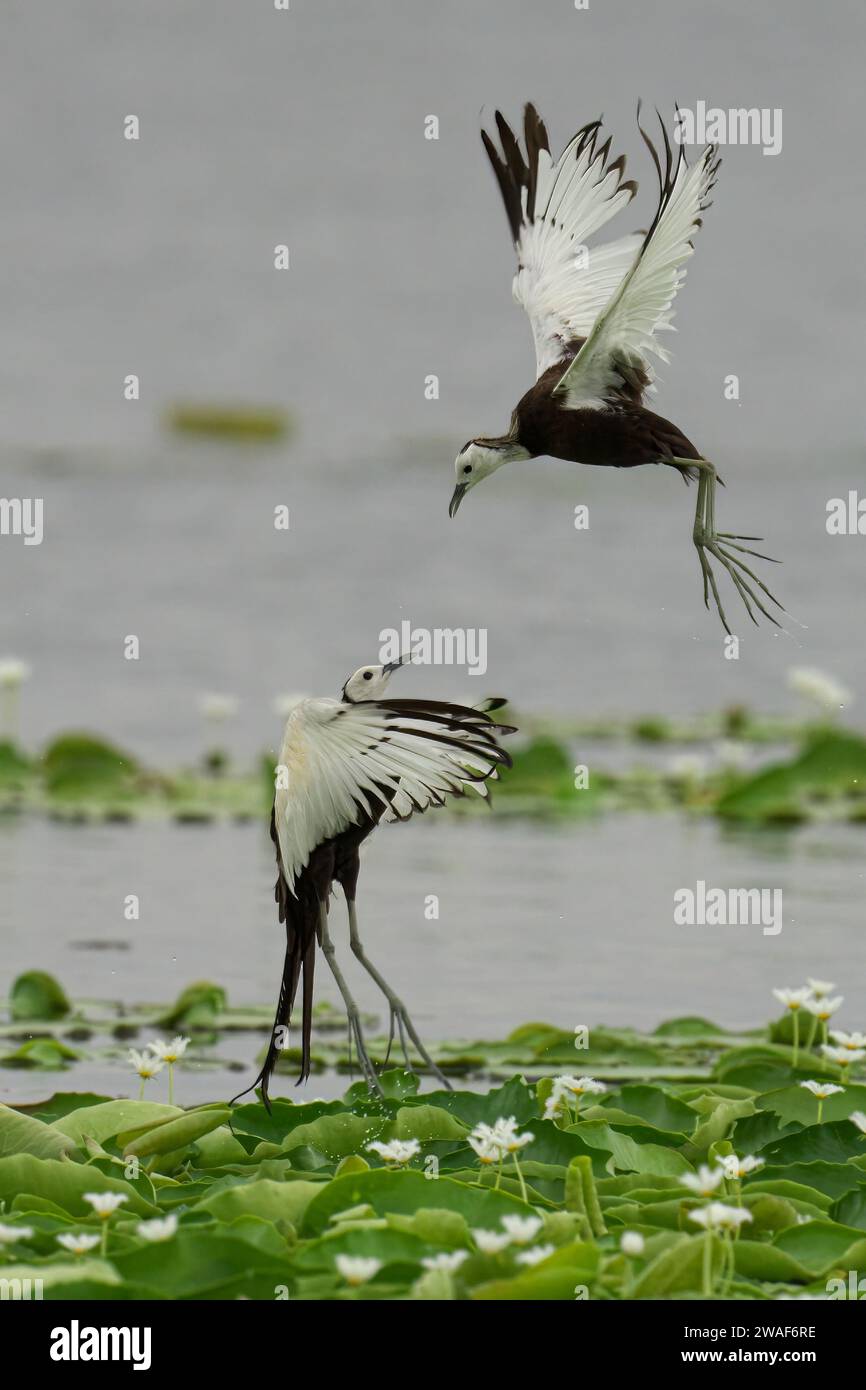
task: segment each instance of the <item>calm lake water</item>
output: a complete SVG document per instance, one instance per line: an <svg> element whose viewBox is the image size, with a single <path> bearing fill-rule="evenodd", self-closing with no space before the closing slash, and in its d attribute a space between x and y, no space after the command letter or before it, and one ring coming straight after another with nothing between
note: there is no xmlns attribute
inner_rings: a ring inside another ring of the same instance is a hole
<svg viewBox="0 0 866 1390"><path fill-rule="evenodd" d="M669 0L652 7L403 0L294 0L288 15L220 0L80 7L10 3L4 22L1 175L6 192L0 272L3 495L44 498L44 544L0 540L0 650L32 665L20 715L23 741L36 748L60 728L89 727L166 768L194 761L203 750L198 695L226 691L242 702L224 737L240 762L278 739L272 699L281 692L337 693L348 672L377 655L380 630L400 625L485 628L490 666L483 679L445 668L402 672L393 691L461 699L502 692L529 714L691 714L733 703L793 712L786 672L804 664L833 672L854 694L851 721L864 717L864 538L826 536L826 500L863 486L861 195L850 169L859 166L861 9L737 1L716 12ZM361 924L430 1035L500 1032L526 1018L651 1024L667 1014L701 1011L733 1025L761 1021L772 984L797 983L807 971L846 981L852 1026L863 1025L863 830L825 826L780 836L735 836L673 818L622 817L565 827L430 819L376 836L362 877ZM678 308L678 336L656 400L717 463L728 485L718 500L725 526L758 534L785 563L768 575L790 613L783 630L753 629L729 597L742 643L739 661L723 660L721 627L704 611L691 534L694 497L666 470L597 471L546 461L504 470L448 521L453 455L469 435L501 430L533 372L530 331L510 298L512 259L502 209L477 136L479 109L539 102L556 144L601 110L643 187L627 231L651 217L653 175L633 122L637 95L654 102L783 108L783 152L730 147ZM256 827L81 829L28 819L0 824L0 990L25 966L51 967L77 995L166 999L192 978L216 977L236 1002L271 1001L280 961L269 846ZM162 413L176 399L262 401L294 411L297 436L273 449L180 442L162 430ZM674 929L672 892L695 882L784 888L785 930L773 939L751 929ZM44 1079L4 1072L0 1096L44 1091ZM134 940L120 906L130 891L143 900ZM75 941L127 939L128 950L81 951ZM123 402L122 378L140 375L141 401ZM423 897L440 893L440 922L424 922ZM141 140L122 140L122 117L139 114ZM290 245L291 271L273 270L273 247ZM291 507L291 531L273 530L278 504ZM140 661L122 659L127 634L140 637ZM590 505L590 530L574 531L577 504ZM727 374L740 377L740 401L724 399ZM422 138L428 114L439 116L440 140ZM439 376L439 399L424 399L427 375ZM833 140L815 113L833 111Z"/></svg>

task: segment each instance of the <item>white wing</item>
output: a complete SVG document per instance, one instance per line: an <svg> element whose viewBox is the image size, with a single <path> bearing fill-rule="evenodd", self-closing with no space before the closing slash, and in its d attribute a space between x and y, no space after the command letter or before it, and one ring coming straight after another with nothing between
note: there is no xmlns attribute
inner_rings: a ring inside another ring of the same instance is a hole
<svg viewBox="0 0 866 1390"><path fill-rule="evenodd" d="M552 159L546 130L533 105L527 105L524 118L525 160L515 136L499 111L495 117L502 147L501 157L486 131L481 134L502 193L518 257L518 270L513 283L513 297L527 312L533 333L538 377L576 347L574 339L584 339L628 272L641 246L641 235L633 235L589 250L586 241L630 201L637 189L632 181L623 181L624 156L608 163L610 140L597 149L600 121L585 126L572 139L557 161Z"/></svg>
<svg viewBox="0 0 866 1390"><path fill-rule="evenodd" d="M279 759L287 772L287 786L275 792L274 816L283 872L290 889L317 846L366 818L397 820L464 793L471 786L486 794L485 780L497 778L500 765L510 766L511 758L496 742L496 733L512 731L494 723L485 712L431 701L394 700L348 704L330 700L305 700L294 710L287 724Z"/></svg>
<svg viewBox="0 0 866 1390"><path fill-rule="evenodd" d="M667 362L669 355L655 339L658 332L672 329L673 299L686 274L685 263L693 253L692 236L701 223L701 213L709 206L708 199L719 164L714 147L708 146L693 169L687 166L682 145L675 164L667 134L662 124L666 158L664 173L652 143L641 130L659 171L660 193L658 210L634 264L554 390L567 408L602 407L616 401L620 393L644 386L651 377L648 352Z"/></svg>

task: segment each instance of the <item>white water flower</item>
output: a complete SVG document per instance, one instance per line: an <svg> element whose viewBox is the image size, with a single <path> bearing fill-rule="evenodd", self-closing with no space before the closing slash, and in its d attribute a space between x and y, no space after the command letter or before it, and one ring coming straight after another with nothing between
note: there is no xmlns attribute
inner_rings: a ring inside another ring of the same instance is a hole
<svg viewBox="0 0 866 1390"><path fill-rule="evenodd" d="M510 1234L484 1229L473 1229L471 1233L478 1249L484 1254L495 1254L499 1253L509 1246L511 1242Z"/></svg>
<svg viewBox="0 0 866 1390"><path fill-rule="evenodd" d="M721 1159L727 1177L735 1180L740 1179L763 1166L766 1161L762 1158L752 1155L747 1155L741 1158L734 1153Z"/></svg>
<svg viewBox="0 0 866 1390"><path fill-rule="evenodd" d="M735 1207L719 1202L713 1202L702 1208L698 1208L689 1212L688 1216L690 1220L709 1229L721 1229L736 1230L743 1224L753 1221L752 1215L747 1209Z"/></svg>
<svg viewBox="0 0 866 1390"><path fill-rule="evenodd" d="M58 1244L78 1257L93 1249L100 1244L100 1236L83 1233L68 1233L55 1236Z"/></svg>
<svg viewBox="0 0 866 1390"><path fill-rule="evenodd" d="M84 1200L90 1204L101 1219L106 1220L124 1203L128 1200L126 1195L110 1192L83 1194Z"/></svg>
<svg viewBox="0 0 866 1390"><path fill-rule="evenodd" d="M559 1087L563 1092L578 1096L603 1094L606 1090L606 1085L589 1076L577 1077L563 1075L554 1078L554 1088Z"/></svg>
<svg viewBox="0 0 866 1390"><path fill-rule="evenodd" d="M866 1113L859 1111L853 1111L848 1117L849 1120L866 1136Z"/></svg>
<svg viewBox="0 0 866 1390"><path fill-rule="evenodd" d="M337 1270L347 1283L354 1287L365 1284L374 1277L382 1267L382 1262L374 1257L353 1256L345 1254L337 1254L335 1262Z"/></svg>
<svg viewBox="0 0 866 1390"><path fill-rule="evenodd" d="M807 1003L812 996L812 991L807 987L795 989L782 988L772 990L774 997L794 1013Z"/></svg>
<svg viewBox="0 0 866 1390"><path fill-rule="evenodd" d="M16 658L5 658L0 661L0 688L11 690L17 689L31 676L31 668L24 662Z"/></svg>
<svg viewBox="0 0 866 1390"><path fill-rule="evenodd" d="M817 1098L823 1100L834 1094L842 1092L844 1088L840 1086L829 1083L824 1083L813 1080L806 1080L799 1083L800 1087L809 1091Z"/></svg>
<svg viewBox="0 0 866 1390"><path fill-rule="evenodd" d="M170 1043L166 1043L159 1039L151 1040L147 1045L148 1049L158 1058L165 1063L174 1064L184 1056L191 1041L190 1037L184 1037L177 1034Z"/></svg>
<svg viewBox="0 0 866 1390"><path fill-rule="evenodd" d="M551 1244L545 1244L521 1252L515 1257L517 1262L529 1266L533 1266L548 1258L554 1251L555 1247Z"/></svg>
<svg viewBox="0 0 866 1390"><path fill-rule="evenodd" d="M152 1053L130 1048L128 1054L129 1064L142 1080L143 1082L156 1076L163 1068L165 1064Z"/></svg>
<svg viewBox="0 0 866 1390"><path fill-rule="evenodd" d="M33 1237L34 1232L32 1227L24 1226L17 1227L7 1225L0 1223L0 1245L9 1244L19 1241L25 1241Z"/></svg>
<svg viewBox="0 0 866 1390"><path fill-rule="evenodd" d="M857 1031L849 1033L841 1030L830 1030L829 1035L838 1046L854 1051L866 1048L866 1034Z"/></svg>
<svg viewBox="0 0 866 1390"><path fill-rule="evenodd" d="M710 1168L707 1164L701 1164L698 1169L697 1173L685 1173L680 1178L680 1184L701 1196L711 1195L723 1181L726 1175L723 1167Z"/></svg>
<svg viewBox="0 0 866 1390"><path fill-rule="evenodd" d="M744 744L731 740L722 740L716 747L716 756L723 769L734 771L743 768L748 760L748 754Z"/></svg>
<svg viewBox="0 0 866 1390"><path fill-rule="evenodd" d="M807 977L807 983L814 996L819 999L832 993L836 986L834 982L829 982Z"/></svg>
<svg viewBox="0 0 866 1390"><path fill-rule="evenodd" d="M866 1055L866 1049L853 1049L846 1047L837 1047L822 1043L821 1050L827 1060L843 1068L863 1060Z"/></svg>
<svg viewBox="0 0 866 1390"><path fill-rule="evenodd" d="M479 1122L474 1128L469 1137L469 1142L478 1154L478 1144L495 1150L501 1155L514 1154L533 1141L534 1135L529 1132L519 1133L516 1118L512 1117L497 1119L492 1127L484 1122Z"/></svg>
<svg viewBox="0 0 866 1390"><path fill-rule="evenodd" d="M644 1254L645 1244L644 1238L639 1232L627 1231L622 1234L620 1241L620 1248L624 1254L631 1256L637 1256Z"/></svg>
<svg viewBox="0 0 866 1390"><path fill-rule="evenodd" d="M139 1223L137 1227L137 1234L148 1242L156 1243L168 1240L174 1236L178 1228L178 1216L171 1214L163 1218L157 1218Z"/></svg>
<svg viewBox="0 0 866 1390"><path fill-rule="evenodd" d="M790 688L815 705L822 712L834 711L851 702L852 698L851 693L842 685L833 678L814 668L791 668L788 673L788 683Z"/></svg>
<svg viewBox="0 0 866 1390"><path fill-rule="evenodd" d="M458 1250L453 1252L443 1252L432 1257L424 1257L421 1262L423 1267L429 1270L439 1270L449 1273L454 1273L467 1257L468 1252L464 1250Z"/></svg>
<svg viewBox="0 0 866 1390"><path fill-rule="evenodd" d="M706 774L706 760L698 754L686 753L674 757L669 764L670 775L675 779L690 782L700 781Z"/></svg>
<svg viewBox="0 0 866 1390"><path fill-rule="evenodd" d="M502 1225L509 1236L512 1243L520 1246L529 1245L541 1229L544 1222L536 1216L524 1217L517 1215L507 1215L502 1218Z"/></svg>
<svg viewBox="0 0 866 1390"><path fill-rule="evenodd" d="M826 1021L839 1009L843 1002L843 996L837 996L833 998L822 996L817 996L804 1002L804 1007L819 1020Z"/></svg>
<svg viewBox="0 0 866 1390"><path fill-rule="evenodd" d="M467 1138L468 1143L475 1153L479 1161L483 1165L488 1166L499 1162L502 1156L501 1148L488 1138L481 1138L472 1132Z"/></svg>
<svg viewBox="0 0 866 1390"><path fill-rule="evenodd" d="M543 1118L555 1120L565 1106L566 1102L564 1093L554 1090L548 1097L545 1103L543 1114Z"/></svg>
<svg viewBox="0 0 866 1390"><path fill-rule="evenodd" d="M387 1164L393 1166L402 1166L406 1164L420 1152L420 1142L416 1139L402 1141L398 1139L393 1139L387 1142L374 1141L366 1145L367 1150L375 1153Z"/></svg>
<svg viewBox="0 0 866 1390"><path fill-rule="evenodd" d="M205 719L215 723L222 723L235 715L239 707L239 702L237 698L231 695L215 693L205 693L199 699L199 711Z"/></svg>

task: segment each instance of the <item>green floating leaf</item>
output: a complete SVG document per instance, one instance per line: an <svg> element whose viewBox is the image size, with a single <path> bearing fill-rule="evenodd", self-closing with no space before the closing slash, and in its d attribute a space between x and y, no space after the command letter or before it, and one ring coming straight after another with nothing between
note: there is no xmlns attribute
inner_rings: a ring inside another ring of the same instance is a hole
<svg viewBox="0 0 866 1390"><path fill-rule="evenodd" d="M625 1085L619 1090L618 1103L620 1108L645 1120L660 1130L691 1134L698 1124L699 1116L695 1110L660 1087L655 1086Z"/></svg>
<svg viewBox="0 0 866 1390"><path fill-rule="evenodd" d="M771 1112L785 1123L795 1122L805 1126L816 1126L819 1104L818 1099L804 1087L798 1085L785 1087L762 1095L757 1101L759 1109ZM866 1085L850 1084L841 1091L826 1098L820 1105L823 1123L845 1120L852 1112L866 1110ZM866 1143L861 1140L860 1150L866 1155ZM851 1127L852 1134L856 1131Z"/></svg>
<svg viewBox="0 0 866 1390"><path fill-rule="evenodd" d="M432 1206L461 1214L472 1228L499 1228L502 1216L509 1214L528 1214L528 1208L520 1200L500 1191L459 1182L447 1177L429 1178L414 1170L392 1172L378 1168L367 1173L341 1177L323 1186L307 1208L303 1232L313 1235L320 1234L326 1229L331 1217L361 1203L368 1202L379 1216L401 1213L412 1214Z"/></svg>
<svg viewBox="0 0 866 1390"><path fill-rule="evenodd" d="M199 981L191 984L184 989L178 997L173 1006L156 1020L157 1026L172 1029L207 1027L213 1027L220 1014L226 1010L227 998L224 988L208 981Z"/></svg>
<svg viewBox="0 0 866 1390"><path fill-rule="evenodd" d="M182 1116L184 1112L178 1107L153 1102L129 1100L115 1100L92 1106L79 1108L61 1117L51 1124L53 1129L72 1138L82 1151L85 1147L85 1136L102 1145L108 1140L124 1133L134 1133Z"/></svg>
<svg viewBox="0 0 866 1390"><path fill-rule="evenodd" d="M54 1038L36 1037L22 1044L16 1049L0 1054L0 1065L15 1068L30 1068L49 1071L64 1070L68 1062L78 1060L80 1055L76 1050Z"/></svg>
<svg viewBox="0 0 866 1390"><path fill-rule="evenodd" d="M93 1217L93 1208L83 1199L86 1192L113 1192L122 1194L127 1198L124 1210L147 1216L156 1215L152 1204L144 1200L130 1183L94 1171L90 1166L70 1161L38 1158L27 1153L0 1159L0 1201L13 1202L16 1210L28 1210L27 1200L30 1196L44 1199L54 1207L77 1217Z"/></svg>
<svg viewBox="0 0 866 1390"><path fill-rule="evenodd" d="M16 1154L30 1154L38 1158L50 1158L59 1159L75 1147L74 1141L56 1132L43 1122L22 1114L0 1103L0 1158Z"/></svg>
<svg viewBox="0 0 866 1390"><path fill-rule="evenodd" d="M168 1248L162 1244L150 1245L113 1257L112 1263L124 1280L148 1291L147 1296L181 1299L234 1299L240 1297L274 1300L278 1287L289 1284L290 1270L285 1259L276 1258L265 1250L258 1249L238 1233L233 1235L220 1226L214 1230L179 1230Z"/></svg>
<svg viewBox="0 0 866 1390"><path fill-rule="evenodd" d="M67 1017L71 1010L71 1005L61 985L52 975L42 971L30 971L19 975L13 983L10 993L10 1017L17 1022L24 1020L49 1020Z"/></svg>
<svg viewBox="0 0 866 1390"><path fill-rule="evenodd" d="M629 1298L658 1298L686 1292L698 1292L702 1291L705 1244L706 1237L702 1235L688 1236L684 1235L672 1242L644 1268L629 1290ZM711 1271L714 1282L721 1273L725 1256L721 1241L717 1237L712 1243Z"/></svg>
<svg viewBox="0 0 866 1390"><path fill-rule="evenodd" d="M57 737L46 750L42 759L42 767L46 788L51 795L79 798L110 795L117 798L134 790L137 767L133 758L107 742L86 733L69 733Z"/></svg>
<svg viewBox="0 0 866 1390"><path fill-rule="evenodd" d="M529 1125L539 1114L534 1094L522 1077L514 1076L501 1086L479 1094L466 1091L437 1091L424 1093L421 1102L449 1112L470 1128L481 1122L492 1124L498 1119L513 1116L521 1127Z"/></svg>
<svg viewBox="0 0 866 1390"><path fill-rule="evenodd" d="M866 740L850 733L830 732L816 738L800 755L787 764L777 764L765 769L740 784L729 794L721 798L716 807L717 814L731 819L768 820L791 808L802 805L805 799L819 793L861 791L866 781Z"/></svg>
<svg viewBox="0 0 866 1390"><path fill-rule="evenodd" d="M302 1219L311 1200L321 1192L321 1184L300 1179L284 1182L259 1179L238 1184L205 1197L197 1206L198 1211L208 1212L221 1222L231 1222L242 1216L256 1216L272 1222L285 1221L297 1226Z"/></svg>
<svg viewBox="0 0 866 1390"><path fill-rule="evenodd" d="M204 1107L186 1112L175 1118L166 1120L149 1127L143 1132L138 1132L124 1144L124 1156L132 1155L146 1157L157 1154L166 1154L185 1149L197 1140L223 1125L230 1115L230 1107L226 1105Z"/></svg>

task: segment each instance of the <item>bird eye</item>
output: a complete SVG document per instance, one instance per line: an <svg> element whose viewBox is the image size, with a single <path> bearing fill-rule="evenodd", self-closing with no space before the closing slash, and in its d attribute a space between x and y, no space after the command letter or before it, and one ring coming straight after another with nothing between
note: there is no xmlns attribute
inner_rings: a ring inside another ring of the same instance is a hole
<svg viewBox="0 0 866 1390"><path fill-rule="evenodd" d="M463 467L463 474L466 475L472 472L472 464L468 464Z"/></svg>
<svg viewBox="0 0 866 1390"><path fill-rule="evenodd" d="M363 674L363 678L366 680L372 679L373 672L369 671L365 671Z"/></svg>

